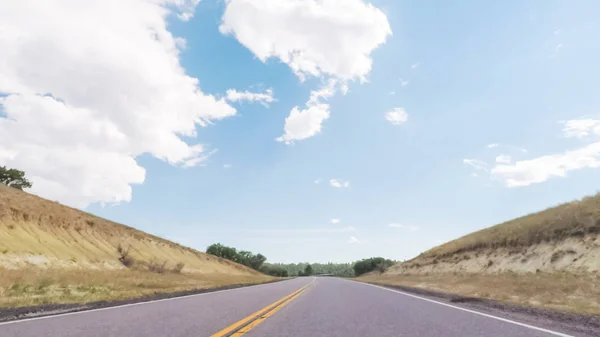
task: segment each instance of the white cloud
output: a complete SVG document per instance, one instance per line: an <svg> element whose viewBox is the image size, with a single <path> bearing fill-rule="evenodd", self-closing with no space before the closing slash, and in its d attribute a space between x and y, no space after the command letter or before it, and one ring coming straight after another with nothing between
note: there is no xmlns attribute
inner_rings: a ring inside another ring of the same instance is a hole
<svg viewBox="0 0 600 337"><path fill-rule="evenodd" d="M463 159L463 163L472 167L478 170L482 170L486 171L488 170L487 165L488 164L480 160L474 159Z"/></svg>
<svg viewBox="0 0 600 337"><path fill-rule="evenodd" d="M320 184L321 180L322 179L316 179L314 182L314 184Z"/></svg>
<svg viewBox="0 0 600 337"><path fill-rule="evenodd" d="M555 51L558 52L563 46L563 44L561 43L559 44L557 44L555 48Z"/></svg>
<svg viewBox="0 0 600 337"><path fill-rule="evenodd" d="M488 144L487 147L490 148L495 148L499 146L499 144L497 143L491 143L493 144Z"/></svg>
<svg viewBox="0 0 600 337"><path fill-rule="evenodd" d="M398 79L400 80L400 83L402 87L406 86L410 83L409 82L408 80L404 80L403 78Z"/></svg>
<svg viewBox="0 0 600 337"><path fill-rule="evenodd" d="M343 1L327 0L322 1L308 0L303 1L293 0L227 0L220 30L223 34L232 35L243 45L251 51L263 62L272 57L277 58L290 67L299 77L328 75L347 80L358 78L364 80L371 69L372 61L370 57L371 52L380 45L385 43L387 38L392 32L386 16L381 10L361 0L347 0Z"/></svg>
<svg viewBox="0 0 600 337"><path fill-rule="evenodd" d="M320 89L311 92L311 96L309 100L306 104L306 109L301 110L297 106L293 108L289 116L286 118L284 128L285 134L275 140L288 144L292 144L297 140L302 140L313 136L320 132L322 127L322 123L330 117L329 104L321 102L334 95L336 91L337 81L332 79L324 86Z"/></svg>
<svg viewBox="0 0 600 337"><path fill-rule="evenodd" d="M361 241L354 236L352 236L348 239L347 243L351 244L355 244L362 243L362 241Z"/></svg>
<svg viewBox="0 0 600 337"><path fill-rule="evenodd" d="M225 164L224 163L223 168L228 169L232 168L232 165L230 164Z"/></svg>
<svg viewBox="0 0 600 337"><path fill-rule="evenodd" d="M226 0L226 8L219 28L222 34L232 35L263 62L270 58L276 58L288 65L302 81L308 77L313 76L331 80L323 89L310 92L311 96L304 109L295 106L286 119L284 128L285 134L275 140L288 144L314 136L321 131L322 123L330 117L330 106L323 101L335 93L335 87L339 85L339 90L345 95L348 91L347 81L358 79L364 82L372 67L371 52L383 43L392 33L387 17L381 10L362 0L347 0L343 1L327 0L322 1L310 0ZM318 94L324 90L331 94Z"/></svg>
<svg viewBox="0 0 600 337"><path fill-rule="evenodd" d="M179 48L185 45L184 41L173 36L167 29L167 17L172 10L184 20L191 17L198 0L131 0L126 2L115 0L69 0L40 3L34 0L0 1L0 93L5 93L0 104L7 118L0 118L0 164L25 170L34 184L32 192L47 198L80 207L96 202L122 202L131 200L131 184L143 183L146 171L134 159L144 152L174 165L189 166L197 165L207 157L206 148L200 144L188 145L180 136L194 137L198 125L203 126L220 119L235 115L236 110L223 101L200 91L197 78L188 77L179 62Z"/></svg>
<svg viewBox="0 0 600 337"><path fill-rule="evenodd" d="M252 102L257 102L268 108L269 104L277 100L274 98L272 89L268 89L263 93L255 93L247 91L239 92L234 89L229 89L226 93L226 99L231 102L245 101Z"/></svg>
<svg viewBox="0 0 600 337"><path fill-rule="evenodd" d="M472 174L471 172L471 176L475 178L479 177L479 175L478 174L473 172Z"/></svg>
<svg viewBox="0 0 600 337"><path fill-rule="evenodd" d="M339 188L345 188L349 187L350 184L349 181L345 181L337 179L332 179L330 180L330 184L332 187Z"/></svg>
<svg viewBox="0 0 600 337"><path fill-rule="evenodd" d="M578 119L576 120L570 120L563 122L564 126L563 133L566 138L580 138L578 139L586 138L592 135L600 136L600 120L590 119Z"/></svg>
<svg viewBox="0 0 600 337"><path fill-rule="evenodd" d="M512 158L508 155L500 155L495 158L496 163L506 164L510 164L512 160Z"/></svg>
<svg viewBox="0 0 600 337"><path fill-rule="evenodd" d="M329 221L333 224L341 223L340 222L342 221L338 218L334 218Z"/></svg>
<svg viewBox="0 0 600 337"><path fill-rule="evenodd" d="M415 63L411 65L411 69L415 69L419 67L420 66L420 62L416 62L418 63Z"/></svg>
<svg viewBox="0 0 600 337"><path fill-rule="evenodd" d="M396 223L392 223L387 226L393 228L397 228L404 229L410 231L416 231L420 229L420 227L415 225L407 225Z"/></svg>
<svg viewBox="0 0 600 337"><path fill-rule="evenodd" d="M395 95L396 93L395 89L394 91L393 89L392 92L391 90L389 94L391 95Z"/></svg>
<svg viewBox="0 0 600 337"><path fill-rule="evenodd" d="M408 115L404 109L405 108L398 107L391 111L386 113L384 118L394 125L399 125L406 122L408 119Z"/></svg>
<svg viewBox="0 0 600 337"><path fill-rule="evenodd" d="M501 180L509 187L525 186L536 183L544 182L553 177L565 177L569 171L577 170L585 168L600 168L600 142L596 142L579 149L568 151L564 153L544 156L536 158L530 160L518 161L511 165L498 165L491 170L492 175Z"/></svg>

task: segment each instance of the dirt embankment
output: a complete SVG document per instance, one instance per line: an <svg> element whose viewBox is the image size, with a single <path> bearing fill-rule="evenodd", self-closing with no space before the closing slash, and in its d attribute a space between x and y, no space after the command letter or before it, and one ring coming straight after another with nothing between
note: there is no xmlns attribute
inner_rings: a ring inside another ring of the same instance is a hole
<svg viewBox="0 0 600 337"><path fill-rule="evenodd" d="M525 305L583 313L600 315L600 256L600 194L522 217L473 233L431 249L410 260L392 266L384 274L372 274L361 278L365 281L434 290L465 296L486 298Z"/></svg>
<svg viewBox="0 0 600 337"><path fill-rule="evenodd" d="M263 282L273 279L244 266L197 251L135 229L100 218L95 216L0 184L0 293L0 307L57 303L83 302L131 298L161 292L182 291L234 284Z"/></svg>

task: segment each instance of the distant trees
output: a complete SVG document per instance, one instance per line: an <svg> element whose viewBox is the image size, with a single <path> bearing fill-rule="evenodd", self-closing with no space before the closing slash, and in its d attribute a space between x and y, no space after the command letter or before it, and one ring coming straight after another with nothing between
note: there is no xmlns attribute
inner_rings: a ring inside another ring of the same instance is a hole
<svg viewBox="0 0 600 337"><path fill-rule="evenodd" d="M282 268L268 265L263 265L260 270L262 272L265 274L273 276L282 277L287 277L289 276L288 271Z"/></svg>
<svg viewBox="0 0 600 337"><path fill-rule="evenodd" d="M267 258L261 254L255 254L249 251L240 251L238 252L236 248L223 245L219 243L215 243L206 248L206 253L213 255L223 258L242 264L258 271L261 271L261 268Z"/></svg>
<svg viewBox="0 0 600 337"><path fill-rule="evenodd" d="M238 251L236 248L223 245L218 242L207 247L206 253L230 260L239 263L266 274L279 277L320 275L325 274L336 276L347 277L359 276L372 271L383 272L396 262L395 261L379 257L374 257L350 263L293 263L289 264L275 263L266 263L267 259L264 255L242 250Z"/></svg>
<svg viewBox="0 0 600 337"><path fill-rule="evenodd" d="M395 263L394 261L380 257L375 257L361 260L354 263L353 267L355 275L358 276L373 271L384 272L388 268Z"/></svg>
<svg viewBox="0 0 600 337"><path fill-rule="evenodd" d="M4 166L0 166L0 183L7 185L7 186L21 190L24 188L31 188L32 184L25 177L25 172L15 169L9 169Z"/></svg>
<svg viewBox="0 0 600 337"><path fill-rule="evenodd" d="M343 277L350 277L354 276L354 271L352 268L353 263L333 263L311 263L312 274L315 275L326 274ZM303 276L309 263L304 262L302 263L290 263L286 264L280 263L271 264L266 262L265 265L277 268L282 268L286 270L290 276Z"/></svg>

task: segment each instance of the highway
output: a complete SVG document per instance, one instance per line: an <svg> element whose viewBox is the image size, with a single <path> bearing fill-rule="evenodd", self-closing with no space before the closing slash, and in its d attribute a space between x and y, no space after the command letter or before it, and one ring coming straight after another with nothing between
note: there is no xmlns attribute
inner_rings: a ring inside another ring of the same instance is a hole
<svg viewBox="0 0 600 337"><path fill-rule="evenodd" d="M517 321L468 309L397 291L344 279L321 277L304 277L280 282L169 299L24 320L0 323L0 337L138 337L161 336L170 337L220 337L231 336L258 337L262 336L279 337L399 337L431 337L452 336L461 337L480 336L491 337L574 336L548 327L530 325Z"/></svg>

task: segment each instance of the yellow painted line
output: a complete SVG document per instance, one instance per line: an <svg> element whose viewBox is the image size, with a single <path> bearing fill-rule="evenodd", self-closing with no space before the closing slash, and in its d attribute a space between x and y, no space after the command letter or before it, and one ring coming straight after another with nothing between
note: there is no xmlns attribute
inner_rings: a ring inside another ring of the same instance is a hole
<svg viewBox="0 0 600 337"><path fill-rule="evenodd" d="M235 334L229 336L241 336L241 334L237 334L246 328L251 325L255 326L259 324L253 325L256 320L263 320L271 315L265 317L270 311L274 310L276 311L295 298L305 290L305 289L313 283L311 283L275 302L238 321L216 333L209 337L223 337L235 332ZM244 333L250 330L248 329ZM244 327L241 329L239 328Z"/></svg>
<svg viewBox="0 0 600 337"><path fill-rule="evenodd" d="M231 337L238 337L243 335L248 332L278 311L286 305L302 294L306 289L304 288L293 296L277 306L271 310L265 313L249 324L245 326L241 329L232 334Z"/></svg>

